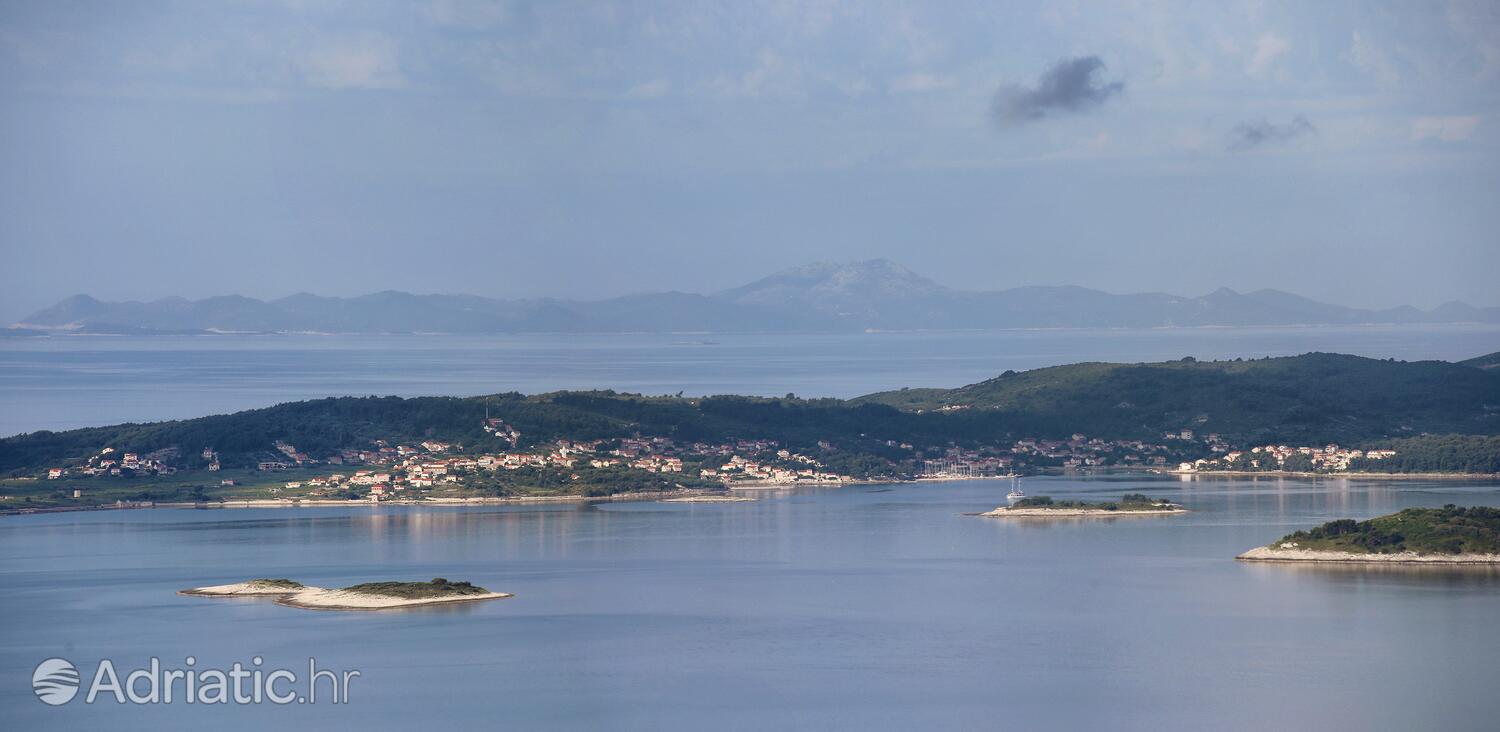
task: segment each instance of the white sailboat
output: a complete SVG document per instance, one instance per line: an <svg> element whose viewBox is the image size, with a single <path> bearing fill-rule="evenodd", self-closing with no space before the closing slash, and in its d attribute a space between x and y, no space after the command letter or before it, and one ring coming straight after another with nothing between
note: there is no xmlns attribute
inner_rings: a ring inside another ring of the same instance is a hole
<svg viewBox="0 0 1500 732"><path fill-rule="evenodd" d="M1013 502L1018 501L1026 497L1024 491L1019 487L1019 483L1017 477L1012 477L1012 486L1010 491L1007 495L1008 501Z"/></svg>

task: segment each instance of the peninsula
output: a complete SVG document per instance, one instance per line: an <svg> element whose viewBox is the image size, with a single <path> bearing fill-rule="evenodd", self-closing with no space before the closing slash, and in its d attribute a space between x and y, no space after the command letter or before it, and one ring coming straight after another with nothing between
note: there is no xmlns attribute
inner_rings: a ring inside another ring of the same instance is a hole
<svg viewBox="0 0 1500 732"><path fill-rule="evenodd" d="M1004 518L1052 518L1169 515L1186 513L1187 509L1166 499L1153 499L1139 493L1125 494L1118 502L1057 501L1047 496L1039 496L1024 498L1011 505L1000 507L978 515L985 517Z"/></svg>
<svg viewBox="0 0 1500 732"><path fill-rule="evenodd" d="M1339 519L1308 530L1295 532L1269 545L1250 550L1236 558L1243 561L1274 561L1363 562L1427 564L1500 564L1500 509L1488 507L1459 507L1451 504L1440 508L1411 508L1365 521Z"/></svg>
<svg viewBox="0 0 1500 732"><path fill-rule="evenodd" d="M310 586L288 579L254 579L246 582L181 590L178 594L192 596L215 597L274 596L276 604L303 609L344 610L371 610L405 608L505 598L513 596L508 593L493 592L465 581L450 581L444 578L435 578L429 582L377 582L360 584L340 589L329 589Z"/></svg>
<svg viewBox="0 0 1500 732"><path fill-rule="evenodd" d="M1085 363L1014 372L956 389L905 389L846 400L802 397L645 395L602 390L464 397L337 397L185 420L30 433L0 438L0 513L109 507L273 505L607 498L626 494L659 498L724 495L735 488L980 477L1078 470L1245 471L1339 475L1500 474L1500 374L1484 357L1468 362L1407 362L1310 352L1296 357L1131 364Z"/></svg>

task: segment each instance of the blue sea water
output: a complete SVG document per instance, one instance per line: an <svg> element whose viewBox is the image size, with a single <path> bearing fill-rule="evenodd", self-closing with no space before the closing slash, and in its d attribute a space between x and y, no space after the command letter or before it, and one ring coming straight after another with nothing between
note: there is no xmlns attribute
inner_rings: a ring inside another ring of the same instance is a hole
<svg viewBox="0 0 1500 732"><path fill-rule="evenodd" d="M1500 505L1500 483L1057 477L1028 479L1030 493L1099 499L1138 491L1182 501L1193 514L1033 523L971 516L1003 502L1006 482L984 481L772 491L743 504L628 503L452 508L165 509L0 517L0 716L7 729L643 729L1005 729L1028 730L1493 729L1500 712L1494 670L1500 647L1500 577L1493 571L1322 568L1236 563L1236 553L1325 520L1450 503ZM64 657L86 672L107 657L122 671L146 665L152 655L179 669L189 654L205 669L262 657L267 668L357 669L347 705L120 705L109 699L50 707L33 698L32 667L48 657ZM440 609L360 613L295 610L254 599L208 599L174 595L179 588L278 575L324 586L439 575L514 593L514 598Z"/></svg>
<svg viewBox="0 0 1500 732"><path fill-rule="evenodd" d="M1500 505L1500 483L1460 481L1286 480L1068 476L1028 479L1028 493L1098 500L1136 491L1183 501L1191 515L1097 521L1011 522L967 515L1002 503L1007 484L981 481L770 491L745 504L604 503L551 505L115 511L0 517L0 726L6 729L318 728L705 729L1493 729L1500 713L1493 668L1500 649L1500 579L1495 571L1322 568L1235 563L1236 553L1332 518L1376 516L1409 506ZM1009 370L1075 362L1252 357L1328 350L1383 358L1456 360L1500 349L1500 327L1450 326L1413 328L1194 329L747 336L652 336L73 338L0 343L0 433L200 415L336 394L461 394L601 387L652 392L851 395L908 385L956 386ZM190 655L202 669L262 658L267 668L359 670L348 704L224 705L43 704L32 692L32 670L47 657L65 658L87 672L108 658L124 673L155 658L175 669ZM279 575L326 587L383 579L462 578L516 597L466 606L374 613L300 611L253 599L219 600L175 595L176 589Z"/></svg>

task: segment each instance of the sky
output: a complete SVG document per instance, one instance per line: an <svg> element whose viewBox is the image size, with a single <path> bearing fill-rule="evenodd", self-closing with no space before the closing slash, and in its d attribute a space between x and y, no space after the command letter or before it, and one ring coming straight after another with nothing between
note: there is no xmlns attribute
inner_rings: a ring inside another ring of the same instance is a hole
<svg viewBox="0 0 1500 732"><path fill-rule="evenodd" d="M888 258L947 285L971 290L1068 283L1117 292L1277 288L1354 307L1500 302L1500 2L1487 2L840 2L593 2L349 1L89 3L0 0L0 319L8 323L75 292L112 300L228 294L273 298L304 291L349 296L382 290L590 298L662 290L712 292L805 262Z"/></svg>

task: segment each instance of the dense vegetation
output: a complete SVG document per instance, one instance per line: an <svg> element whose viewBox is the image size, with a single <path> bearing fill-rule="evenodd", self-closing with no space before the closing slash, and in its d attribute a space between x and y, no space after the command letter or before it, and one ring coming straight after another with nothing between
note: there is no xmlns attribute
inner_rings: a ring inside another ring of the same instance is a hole
<svg viewBox="0 0 1500 732"><path fill-rule="evenodd" d="M1458 362L1463 365L1481 369L1493 369L1500 368L1500 352L1496 352Z"/></svg>
<svg viewBox="0 0 1500 732"><path fill-rule="evenodd" d="M379 582L365 583L343 588L343 591L408 599L424 599L479 595L489 594L489 590L473 585L466 581L453 582L440 577L427 582Z"/></svg>
<svg viewBox="0 0 1500 732"><path fill-rule="evenodd" d="M961 407L960 413L982 411L1002 414L1017 428L1054 434L1072 429L1092 436L1155 437L1163 430L1186 428L1254 443L1315 444L1424 433L1493 434L1500 430L1500 373L1441 361L1402 362L1314 352L1297 357L1207 362L1192 360L1151 364L1086 363L1002 374L997 378L952 390L912 389L874 394L854 400L861 404L880 403L911 411Z"/></svg>
<svg viewBox="0 0 1500 732"><path fill-rule="evenodd" d="M835 470L872 476L890 470L888 460L909 457L912 451L895 445L929 446L1002 444L1021 437L1064 438L1076 432L1102 438L1159 440L1164 430L1192 429L1241 443L1280 442L1293 444L1352 443L1427 433L1495 434L1500 431L1500 372L1441 362L1396 362L1326 354L1309 354L1299 357L1206 363L1189 360L1159 364L1081 364L1014 373L955 390L914 389L870 395L853 400L719 396L703 398L649 397L604 391L458 398L349 397L314 400L197 419L24 434L0 440L0 474L18 474L76 462L104 448L144 453L177 446L184 467L197 467L202 447L217 449L227 469L274 457L270 445L280 439L319 459L381 439L393 444L435 439L463 445L466 451L495 451L509 446L480 428L486 413L521 431L521 447L563 439L585 440L639 435L672 437L680 442L769 439L816 458ZM939 413L941 406L966 407Z"/></svg>
<svg viewBox="0 0 1500 732"><path fill-rule="evenodd" d="M1306 531L1298 531L1283 538L1273 546L1295 544L1297 549L1390 554L1410 551L1422 554L1500 553L1500 509L1487 507L1458 507L1450 504L1440 509L1413 508L1365 521L1346 519L1332 521Z"/></svg>
<svg viewBox="0 0 1500 732"><path fill-rule="evenodd" d="M1056 500L1048 496L1037 496L1024 498L1014 503L1013 508L1074 509L1095 509L1109 511L1134 511L1160 509L1171 502L1167 499L1153 499L1143 494L1132 493L1123 495L1120 501L1095 502L1066 500Z"/></svg>
<svg viewBox="0 0 1500 732"><path fill-rule="evenodd" d="M1404 473L1424 473L1431 472L1500 474L1500 436L1466 435L1431 435L1383 442L1375 446L1396 450L1394 457L1375 460L1369 459L1358 460L1351 464L1352 470Z"/></svg>

